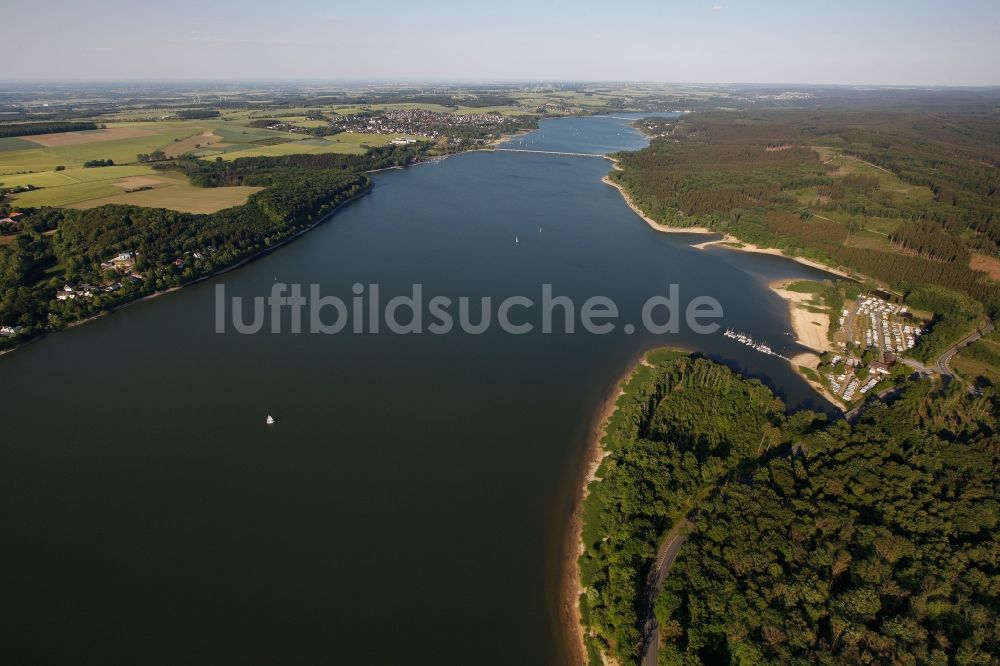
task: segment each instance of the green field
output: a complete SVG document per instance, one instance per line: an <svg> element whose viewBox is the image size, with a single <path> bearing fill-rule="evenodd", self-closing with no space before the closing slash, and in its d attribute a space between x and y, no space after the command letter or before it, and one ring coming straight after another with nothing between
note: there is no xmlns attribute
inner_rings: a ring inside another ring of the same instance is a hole
<svg viewBox="0 0 1000 666"><path fill-rule="evenodd" d="M106 204L127 204L152 207L161 207L185 212L206 213L244 203L249 195L261 189L252 187L201 188L192 186L182 174L157 171L146 165L129 165L99 168L69 169L59 172L44 172L14 176L0 180L7 185L32 184L42 188L13 196L14 204L23 207L53 206L58 207L91 208ZM153 180L131 183L124 179L137 176ZM126 190L143 185L153 188L130 192Z"/></svg>
<svg viewBox="0 0 1000 666"><path fill-rule="evenodd" d="M36 171L49 171L60 165L68 167L81 167L87 160L102 159L111 159L117 164L127 164L135 161L138 153L149 153L163 148L175 139L183 139L198 131L202 131L201 126L192 123L185 127L178 127L178 123L165 123L156 127L157 133L150 136L137 137L53 147L37 146L31 149L4 151L0 160L0 175Z"/></svg>
<svg viewBox="0 0 1000 666"><path fill-rule="evenodd" d="M109 204L123 204L147 207L162 208L193 213L209 213L226 208L243 204L251 194L264 189L259 187L227 187L205 188L192 186L181 174L159 174L167 183L156 186L152 189L123 193L119 187L112 195L76 202L70 207L83 209L87 209Z"/></svg>
<svg viewBox="0 0 1000 666"><path fill-rule="evenodd" d="M221 138L220 142L192 151L196 156L210 159L220 155L225 161L241 157L331 153L363 154L369 146L383 146L401 135L375 135L346 133L320 138L247 126L253 116L265 113L242 111L226 115L226 119L107 123L108 129L125 128L154 132L148 136L121 138L58 146L43 146L23 138L0 139L0 187L33 186L38 189L13 195L12 202L21 207L66 206L89 208L107 203L125 203L202 213L242 203L258 188L195 188L175 174L153 170L149 165L136 163L137 155L168 148L176 142L211 130ZM82 164L89 160L110 158L117 164L113 167L83 168ZM126 182L121 179L140 176L155 179L151 182ZM126 192L137 187L152 187L141 191ZM299 116L288 121L304 121L304 116ZM311 125L324 124L318 121L307 121ZM57 166L66 168L55 172Z"/></svg>
<svg viewBox="0 0 1000 666"><path fill-rule="evenodd" d="M258 141L263 141L271 139L299 141L303 136L291 133L265 129L248 127L242 124L232 122L219 124L214 131L220 136L225 143L236 144L251 144Z"/></svg>
<svg viewBox="0 0 1000 666"><path fill-rule="evenodd" d="M68 169L58 172L52 171L12 176L0 176L0 182L4 187L30 184L41 188L13 196L15 204L25 207L50 206L65 206L89 199L121 193L123 188L115 185L121 178L154 175L153 169L144 165L130 165L109 167Z"/></svg>
<svg viewBox="0 0 1000 666"><path fill-rule="evenodd" d="M14 204L21 207L33 207L50 206L54 207L65 206L89 199L111 195L121 192L122 188L116 186L117 179L70 184L64 186L41 189L14 196Z"/></svg>
<svg viewBox="0 0 1000 666"><path fill-rule="evenodd" d="M5 137L0 139L0 153L12 151L32 149L37 147L37 144L22 138L14 137Z"/></svg>
<svg viewBox="0 0 1000 666"><path fill-rule="evenodd" d="M847 227L852 224L859 229L848 236L845 245L873 250L892 251L888 236L907 221L900 218L879 218L837 210L830 210L824 206L825 201L819 194L817 186L788 190L805 209L821 209L812 211L814 215L822 219L837 222ZM819 146L812 146L824 163L836 168L830 175L836 178L851 175L875 176L879 182L879 189L893 200L902 204L927 205L933 201L933 193L927 188L919 188L907 184L894 175L878 167L844 155L837 149Z"/></svg>

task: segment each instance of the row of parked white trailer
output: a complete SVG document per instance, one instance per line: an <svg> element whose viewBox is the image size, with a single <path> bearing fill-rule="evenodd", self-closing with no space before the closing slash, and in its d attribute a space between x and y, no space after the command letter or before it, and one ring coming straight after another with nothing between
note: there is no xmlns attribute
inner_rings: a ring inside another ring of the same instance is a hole
<svg viewBox="0 0 1000 666"><path fill-rule="evenodd" d="M882 378L874 373L862 386L858 379L852 375L848 383L848 374L846 373L835 376L831 374L828 379L831 389L835 395L841 395L841 390L844 389L842 396L844 400L849 401L853 399L855 391L863 395L875 387ZM846 388L843 387L846 382Z"/></svg>
<svg viewBox="0 0 1000 666"><path fill-rule="evenodd" d="M864 332L864 346L868 348L877 348L884 352L893 352L901 354L915 347L917 337L922 333L921 328L895 320L907 314L909 310L904 306L899 306L873 296L867 296L859 298L857 310L859 316L867 318L868 324ZM842 323L847 315L841 318ZM855 340L859 345L861 340Z"/></svg>

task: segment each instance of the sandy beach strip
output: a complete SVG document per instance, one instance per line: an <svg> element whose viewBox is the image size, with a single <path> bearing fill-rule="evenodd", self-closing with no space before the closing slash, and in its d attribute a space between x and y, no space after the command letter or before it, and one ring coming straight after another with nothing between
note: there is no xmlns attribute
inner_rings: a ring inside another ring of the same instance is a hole
<svg viewBox="0 0 1000 666"><path fill-rule="evenodd" d="M635 358L614 384L597 411L589 433L580 483L566 536L562 586L563 594L561 613L565 626L565 634L570 664L587 664L587 656L580 610L580 597L585 591L581 582L578 560L584 554L582 509L584 502L588 497L590 484L598 479L597 472L604 459L610 454L602 445L608 423L615 412L620 398L625 394L624 388L640 365L650 365L647 360L648 352L644 352Z"/></svg>
<svg viewBox="0 0 1000 666"><path fill-rule="evenodd" d="M727 233L699 226L685 227L674 227L661 224L644 213L634 202L626 190L619 184L605 176L602 181L618 190L628 206L654 230L665 233L690 234L708 234L720 237L690 246L699 249L706 249L713 246L719 246L727 249L780 256L798 263L842 277L853 277L841 269L828 266L817 261L801 257L791 256L776 248L765 248L741 241L737 238ZM615 170L622 170L617 161L611 159Z"/></svg>
<svg viewBox="0 0 1000 666"><path fill-rule="evenodd" d="M814 351L800 353L789 359L793 370L815 390L838 409L843 410L843 405L825 384L810 379L800 368L805 367L818 374L818 367L822 353L835 350L828 336L830 328L831 317L829 313L810 312L808 304L812 297L810 293L794 291L784 288L800 279L783 279L770 282L768 287L788 304L791 325L797 342Z"/></svg>
<svg viewBox="0 0 1000 666"><path fill-rule="evenodd" d="M778 248L766 248L742 241L735 237L728 234L723 234L723 238L704 242L691 246L700 249L705 249L712 246L719 246L727 249L779 256L796 262L800 264L845 278L854 279L851 274L841 269L829 266L818 261L802 257L788 255Z"/></svg>
<svg viewBox="0 0 1000 666"><path fill-rule="evenodd" d="M657 231L665 233L692 234L703 234L722 235L721 232L716 231L703 227L673 227L661 224L648 216L634 203L629 194L625 191L623 187L606 176L604 176L601 181L611 186L618 190L626 203L632 210L652 228Z"/></svg>

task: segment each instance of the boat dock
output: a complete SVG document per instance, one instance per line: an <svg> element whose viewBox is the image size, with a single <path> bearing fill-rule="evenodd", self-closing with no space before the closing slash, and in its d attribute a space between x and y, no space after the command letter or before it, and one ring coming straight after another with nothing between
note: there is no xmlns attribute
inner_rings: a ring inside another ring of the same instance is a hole
<svg viewBox="0 0 1000 666"><path fill-rule="evenodd" d="M790 361L790 359L774 351L769 345L764 342L755 340L749 335L742 332L727 328L723 334L726 337L734 340L766 355L772 355Z"/></svg>

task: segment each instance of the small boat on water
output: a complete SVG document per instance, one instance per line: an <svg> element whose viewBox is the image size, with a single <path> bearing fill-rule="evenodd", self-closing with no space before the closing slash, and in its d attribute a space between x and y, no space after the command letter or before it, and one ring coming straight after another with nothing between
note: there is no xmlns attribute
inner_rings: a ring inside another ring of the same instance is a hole
<svg viewBox="0 0 1000 666"><path fill-rule="evenodd" d="M269 414L266 418L266 424L271 425L275 423L275 419L270 415Z"/></svg>
<svg viewBox="0 0 1000 666"><path fill-rule="evenodd" d="M515 238L515 244L519 243L518 237L516 235Z"/></svg>

